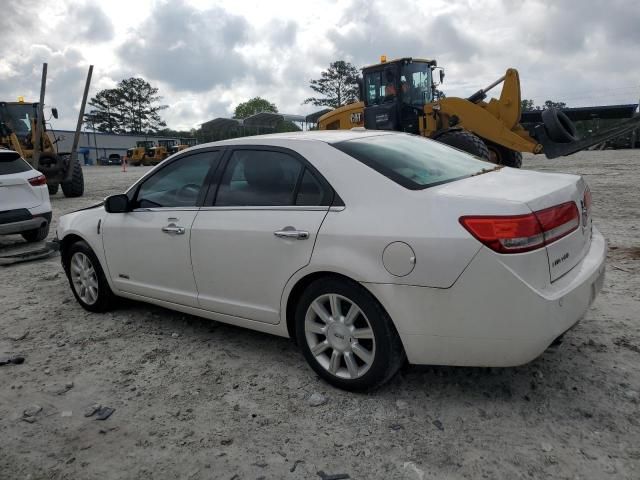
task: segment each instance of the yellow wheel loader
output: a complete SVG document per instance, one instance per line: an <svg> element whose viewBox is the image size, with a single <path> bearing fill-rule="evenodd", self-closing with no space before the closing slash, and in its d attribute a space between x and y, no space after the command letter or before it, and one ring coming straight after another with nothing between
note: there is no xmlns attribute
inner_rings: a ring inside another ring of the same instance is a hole
<svg viewBox="0 0 640 480"><path fill-rule="evenodd" d="M325 114L318 121L319 129L346 129L361 127L368 129L401 131L424 136L452 146L498 164L514 167L521 167L523 151L553 158L571 154L632 130L640 126L640 115L627 120L616 127L584 139L578 139L574 125L560 109L550 109L542 111L542 123L526 128L520 123L521 111L520 83L517 69L508 69L503 77L467 98L441 97L437 88L444 80L444 70L433 60L404 58L388 61L382 55L380 63L363 68L363 77L359 80L361 101L341 107ZM492 98L486 102L487 92L501 83L504 83L499 99ZM439 73L439 81L433 79Z"/></svg>
<svg viewBox="0 0 640 480"><path fill-rule="evenodd" d="M154 157L154 151L155 145L153 141L139 141L136 143L136 147L128 149L127 154L128 161L132 166L148 165L152 164L148 159Z"/></svg>
<svg viewBox="0 0 640 480"><path fill-rule="evenodd" d="M181 138L179 141L173 144L169 148L169 154L173 154L178 152L196 145L198 141L194 138Z"/></svg>
<svg viewBox="0 0 640 480"><path fill-rule="evenodd" d="M81 125L93 68L92 65L89 69L72 148L71 152L60 152L57 148L58 139L51 137L48 133L43 111L46 81L47 64L43 64L43 68L40 101L35 103L25 102L21 96L17 102L0 102L0 148L4 147L15 151L30 164L45 175L50 195L56 194L61 185L65 197L78 197L84 194L84 181L82 168L77 158L77 150ZM58 118L57 108L52 108L51 113L54 118Z"/></svg>

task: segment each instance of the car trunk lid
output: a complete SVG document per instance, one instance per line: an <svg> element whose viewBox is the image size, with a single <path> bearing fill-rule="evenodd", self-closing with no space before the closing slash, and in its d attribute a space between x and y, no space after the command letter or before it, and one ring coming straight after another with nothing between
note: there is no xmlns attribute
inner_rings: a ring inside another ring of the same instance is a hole
<svg viewBox="0 0 640 480"><path fill-rule="evenodd" d="M547 252L550 280L555 281L573 268L584 256L588 250L591 239L592 221L590 211L590 193L583 179L577 175L541 173L505 168L437 187L441 194L468 197L476 200L514 202L524 204L534 213L544 232L544 246ZM471 218L475 214L470 212Z"/></svg>

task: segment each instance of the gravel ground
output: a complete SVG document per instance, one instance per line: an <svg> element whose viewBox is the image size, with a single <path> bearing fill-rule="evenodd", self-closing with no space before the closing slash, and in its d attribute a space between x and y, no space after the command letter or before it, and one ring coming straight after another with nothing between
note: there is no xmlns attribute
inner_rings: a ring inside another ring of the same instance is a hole
<svg viewBox="0 0 640 480"><path fill-rule="evenodd" d="M0 479L319 479L342 473L353 479L563 478L640 479L640 268L639 215L640 151L586 152L555 161L525 157L526 168L584 174L593 191L595 223L610 242L606 287L582 322L566 335L564 343L524 367L503 369L408 367L388 386L367 396L335 390L315 377L291 341L128 301L111 314L95 314L84 311L74 300L57 258L1 268L0 355L23 354L25 364L0 366ZM117 167L86 167L87 195L76 200L53 195L54 220L61 214L88 205L131 184L147 168L133 168L122 174ZM116 408L111 417L103 421L82 414L93 403ZM0 238L0 255L23 247L20 236Z"/></svg>

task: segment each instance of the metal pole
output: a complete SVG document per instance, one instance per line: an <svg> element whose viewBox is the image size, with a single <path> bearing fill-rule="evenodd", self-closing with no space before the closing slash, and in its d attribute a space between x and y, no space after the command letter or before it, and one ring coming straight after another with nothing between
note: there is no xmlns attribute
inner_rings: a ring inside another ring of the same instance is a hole
<svg viewBox="0 0 640 480"><path fill-rule="evenodd" d="M85 108L93 70L93 65L90 65L89 68L85 86L83 96L79 113L77 125L74 137L68 171L67 170L66 181L71 180L74 166L77 161L77 150L81 128L82 126Z"/></svg>
<svg viewBox="0 0 640 480"><path fill-rule="evenodd" d="M45 95L47 71L48 64L43 62L40 96L40 100L36 112L37 117L36 121L35 130L34 144L32 156L33 167L37 170L39 167L39 162L42 145L42 140L41 136L44 135L43 120L43 110Z"/></svg>

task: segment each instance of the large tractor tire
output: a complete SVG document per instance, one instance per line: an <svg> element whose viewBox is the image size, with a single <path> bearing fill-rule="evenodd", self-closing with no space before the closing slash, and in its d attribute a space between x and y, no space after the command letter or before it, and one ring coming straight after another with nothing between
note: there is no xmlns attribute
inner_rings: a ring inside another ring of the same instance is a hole
<svg viewBox="0 0 640 480"><path fill-rule="evenodd" d="M72 176L70 181L61 183L63 193L67 197L79 197L83 195L84 191L84 181L82 168L77 159L73 166Z"/></svg>
<svg viewBox="0 0 640 480"><path fill-rule="evenodd" d="M515 151L503 146L490 143L486 143L490 154L490 161L499 165L502 165L514 168L521 168L522 164L522 153Z"/></svg>
<svg viewBox="0 0 640 480"><path fill-rule="evenodd" d="M490 156L489 151L485 143L477 136L470 132L463 130L453 130L444 133L441 135L435 138L435 140L471 154L484 160L490 161Z"/></svg>
<svg viewBox="0 0 640 480"><path fill-rule="evenodd" d="M58 192L59 186L59 184L48 184L47 186L49 195L54 195Z"/></svg>
<svg viewBox="0 0 640 480"><path fill-rule="evenodd" d="M542 111L542 121L547 134L552 141L560 143L570 143L578 140L576 127L564 112L556 108L550 108Z"/></svg>

